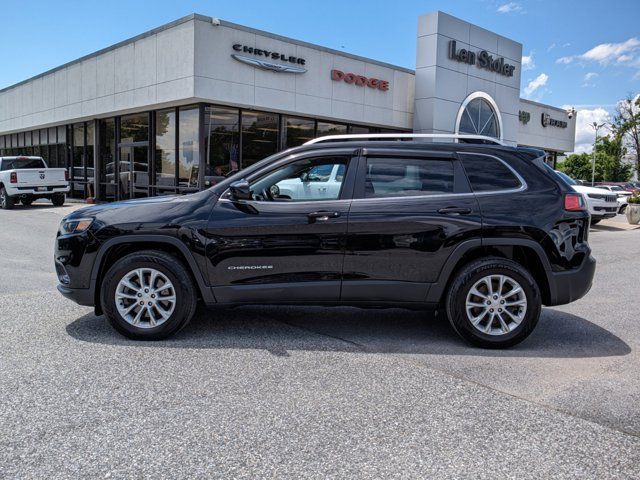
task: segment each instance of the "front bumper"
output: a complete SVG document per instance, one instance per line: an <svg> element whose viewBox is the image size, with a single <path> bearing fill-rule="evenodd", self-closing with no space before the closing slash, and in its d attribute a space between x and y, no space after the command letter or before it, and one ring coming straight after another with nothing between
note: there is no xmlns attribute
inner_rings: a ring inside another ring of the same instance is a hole
<svg viewBox="0 0 640 480"><path fill-rule="evenodd" d="M586 295L591 288L596 267L596 261L590 254L580 267L574 270L563 272L551 272L548 279L549 281L550 300L547 306L551 306L567 304L579 299Z"/></svg>
<svg viewBox="0 0 640 480"><path fill-rule="evenodd" d="M64 297L69 299L80 305L87 306L94 306L94 297L92 289L74 288L70 288L60 283L57 287L58 290Z"/></svg>

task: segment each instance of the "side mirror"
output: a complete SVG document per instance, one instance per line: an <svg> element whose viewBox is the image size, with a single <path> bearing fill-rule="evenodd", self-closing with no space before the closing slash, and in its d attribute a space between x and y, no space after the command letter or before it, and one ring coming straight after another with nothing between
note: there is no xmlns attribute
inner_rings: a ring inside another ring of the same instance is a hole
<svg viewBox="0 0 640 480"><path fill-rule="evenodd" d="M232 183L230 186L230 192L233 199L238 200L252 200L252 194L249 183L246 179L242 179Z"/></svg>

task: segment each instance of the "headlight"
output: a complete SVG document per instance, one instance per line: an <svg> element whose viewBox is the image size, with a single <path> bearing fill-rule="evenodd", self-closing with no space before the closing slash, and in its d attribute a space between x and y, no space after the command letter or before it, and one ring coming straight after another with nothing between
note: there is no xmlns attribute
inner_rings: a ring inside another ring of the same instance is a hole
<svg viewBox="0 0 640 480"><path fill-rule="evenodd" d="M82 219L63 220L60 226L60 234L71 234L80 233L86 231L92 224L94 219L90 218L80 218Z"/></svg>

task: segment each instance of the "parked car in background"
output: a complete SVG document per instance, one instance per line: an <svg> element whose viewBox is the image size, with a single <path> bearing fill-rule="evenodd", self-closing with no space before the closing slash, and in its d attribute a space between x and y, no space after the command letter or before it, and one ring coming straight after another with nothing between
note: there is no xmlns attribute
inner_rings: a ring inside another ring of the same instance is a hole
<svg viewBox="0 0 640 480"><path fill-rule="evenodd" d="M627 191L621 186L617 184L602 184L595 187L598 188L609 191L617 195L617 201L619 207L618 212L623 214L628 204L628 198L634 193L631 191Z"/></svg>
<svg viewBox="0 0 640 480"><path fill-rule="evenodd" d="M620 208L618 204L617 197L614 193L599 188L587 186L579 185L570 177L564 173L556 170L555 172L565 181L570 184L575 191L583 194L586 201L589 212L591 215L591 224L596 224L606 218L611 218L616 216Z"/></svg>
<svg viewBox="0 0 640 480"><path fill-rule="evenodd" d="M63 206L65 199L65 194L69 192L68 171L64 168L48 168L42 157L28 156L6 156L0 158L0 209L11 209L18 201L25 205L29 205L38 198L50 199L55 206Z"/></svg>

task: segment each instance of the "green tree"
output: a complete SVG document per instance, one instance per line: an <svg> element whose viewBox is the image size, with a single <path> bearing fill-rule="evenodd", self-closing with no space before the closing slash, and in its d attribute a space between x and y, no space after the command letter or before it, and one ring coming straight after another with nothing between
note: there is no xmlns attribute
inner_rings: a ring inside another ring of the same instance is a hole
<svg viewBox="0 0 640 480"><path fill-rule="evenodd" d="M634 96L630 93L625 100L619 101L616 107L616 112L612 126L612 130L615 136L622 140L623 145L627 146L633 161L638 178L640 178L640 94Z"/></svg>
<svg viewBox="0 0 640 480"><path fill-rule="evenodd" d="M607 181L614 182L622 182L627 181L631 178L632 172L632 166L623 162L622 160L627 150L622 146L622 141L620 137L600 137L595 148L595 171L594 180L597 182ZM593 158L592 154L583 153L569 155L563 162L558 164L558 169L575 179L585 180L590 182L592 177L592 166Z"/></svg>

